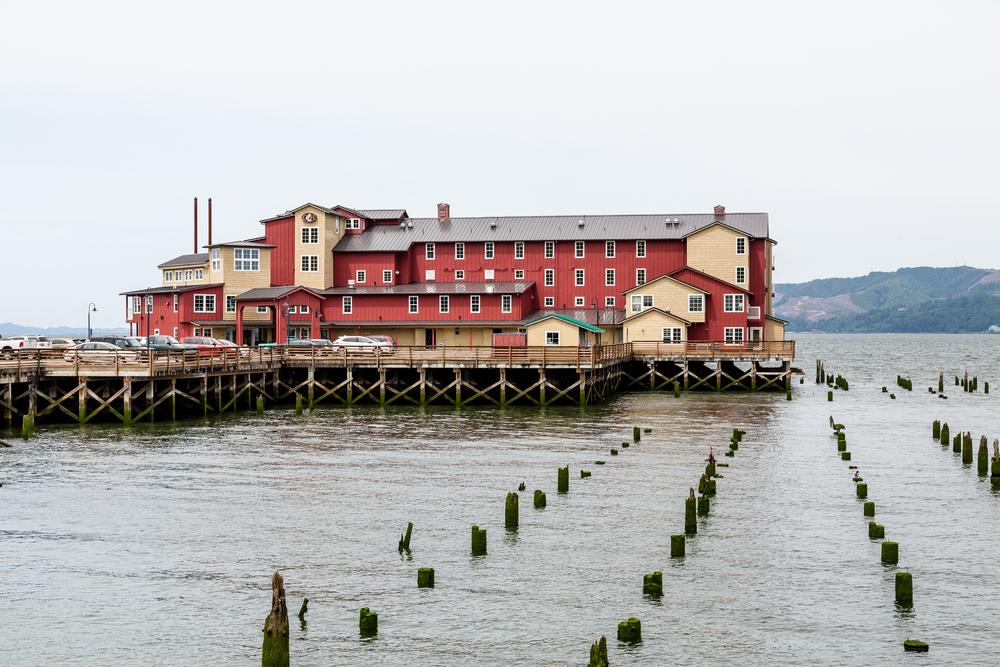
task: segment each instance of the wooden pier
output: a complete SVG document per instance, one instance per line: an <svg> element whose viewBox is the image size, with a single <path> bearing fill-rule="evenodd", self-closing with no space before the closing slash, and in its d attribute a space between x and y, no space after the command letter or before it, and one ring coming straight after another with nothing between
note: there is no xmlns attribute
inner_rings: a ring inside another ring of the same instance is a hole
<svg viewBox="0 0 1000 667"><path fill-rule="evenodd" d="M438 404L549 405L557 402L587 405L621 391L685 390L744 390L789 389L794 340L730 345L721 342L641 343L578 347L402 347L380 353L310 348L230 348L221 350L85 352L17 351L0 356L0 406L5 426L33 430L36 421L88 422L99 418L129 423L238 410L292 402L310 409L319 404Z"/></svg>

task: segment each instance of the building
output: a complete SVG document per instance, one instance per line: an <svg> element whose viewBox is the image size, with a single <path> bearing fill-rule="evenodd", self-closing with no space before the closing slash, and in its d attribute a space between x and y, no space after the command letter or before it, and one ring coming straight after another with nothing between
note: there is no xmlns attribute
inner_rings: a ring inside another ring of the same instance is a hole
<svg viewBox="0 0 1000 667"><path fill-rule="evenodd" d="M299 338L334 338L350 334L388 334L400 345L489 346L499 334L498 344L571 346L646 341L675 344L693 341L747 342L783 340L785 322L772 316L773 260L767 213L728 213L719 205L709 214L487 217L452 218L448 204L438 205L438 218L410 218L405 210L367 210L306 204L261 222L264 234L241 241L205 245L206 252L179 256L160 265L162 285L123 293L128 299L128 321L133 334L208 335L250 345Z"/></svg>

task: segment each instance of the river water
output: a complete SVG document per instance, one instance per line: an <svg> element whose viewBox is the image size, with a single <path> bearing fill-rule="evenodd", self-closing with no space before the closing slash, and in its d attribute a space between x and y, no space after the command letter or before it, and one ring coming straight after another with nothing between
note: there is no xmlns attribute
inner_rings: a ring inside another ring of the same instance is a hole
<svg viewBox="0 0 1000 667"><path fill-rule="evenodd" d="M931 421L937 417L975 436L1000 437L1000 335L800 335L797 364L807 375L789 403L781 393L621 394L600 406L555 408L329 407L297 419L288 408L172 424L40 426L34 439L0 451L0 617L5 618L0 665L259 665L262 623L270 608L270 573L280 569L288 592L292 665L587 665L590 643L606 635L611 665L994 665L1000 662L1000 492L931 436ZM670 534L684 532L684 499L703 471L710 444L724 463L719 491L682 559L669 558ZM900 567L882 565L846 462L841 461L827 420L831 414L846 426L847 442L890 540L899 542ZM980 378L980 393L966 394L947 384L947 401L927 392L942 369L950 381L967 370ZM830 404L814 379L815 358L851 382ZM914 575L914 605L903 609L894 604L894 573L902 569ZM523 481L519 530L504 531L504 498ZM617 622L633 616L642 619L642 643L622 645L615 638ZM642 595L642 574L662 570L665 594L657 600ZM358 608L379 612L376 638L358 637ZM488 530L488 556L470 556L470 527L475 524ZM748 431L734 459L723 457L733 426ZM417 567L436 568L436 589L416 589ZM902 643L908 636L931 643L929 654L903 654ZM415 525L408 557L395 548L408 520ZM557 467L571 468L571 492L556 494ZM639 445L621 449L635 425L652 428ZM548 507L536 511L530 498L535 488L547 491ZM913 393L894 387L897 373L913 379ZM304 596L310 599L305 625L294 617ZM992 394L982 394L983 381L998 382Z"/></svg>

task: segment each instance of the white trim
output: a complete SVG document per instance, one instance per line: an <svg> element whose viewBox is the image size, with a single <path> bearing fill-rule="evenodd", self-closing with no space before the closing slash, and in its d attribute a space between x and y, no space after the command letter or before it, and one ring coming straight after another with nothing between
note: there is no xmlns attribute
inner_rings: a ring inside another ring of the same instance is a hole
<svg viewBox="0 0 1000 667"><path fill-rule="evenodd" d="M544 307L554 307L554 297L544 297Z"/></svg>
<svg viewBox="0 0 1000 667"><path fill-rule="evenodd" d="M391 284L393 281L393 270L382 270L382 279L384 284ZM387 278L388 275L388 280Z"/></svg>
<svg viewBox="0 0 1000 667"><path fill-rule="evenodd" d="M313 273L319 271L318 264L318 255L300 255L300 272L305 273Z"/></svg>
<svg viewBox="0 0 1000 667"><path fill-rule="evenodd" d="M408 314L414 314L419 313L419 296L411 295L408 299Z"/></svg>
<svg viewBox="0 0 1000 667"><path fill-rule="evenodd" d="M342 296L342 314L353 314L353 296Z"/></svg>
<svg viewBox="0 0 1000 667"><path fill-rule="evenodd" d="M367 275L366 270L356 270L356 278L355 282L358 284L365 283Z"/></svg>
<svg viewBox="0 0 1000 667"><path fill-rule="evenodd" d="M735 269L735 284L740 285L746 284L746 271L747 267L743 266L736 266ZM742 280L740 279L742 270Z"/></svg>
<svg viewBox="0 0 1000 667"><path fill-rule="evenodd" d="M555 257L555 241L545 241L544 244L544 259L551 259Z"/></svg>
<svg viewBox="0 0 1000 667"><path fill-rule="evenodd" d="M650 294L630 294L628 305L630 313L639 313L654 306L654 297ZM638 304L635 302L638 298Z"/></svg>
<svg viewBox="0 0 1000 667"><path fill-rule="evenodd" d="M501 303L502 313L512 313L512 295L502 295L501 299Z"/></svg>
<svg viewBox="0 0 1000 667"><path fill-rule="evenodd" d="M435 243L425 243L425 260L430 261L435 260Z"/></svg>
<svg viewBox="0 0 1000 667"><path fill-rule="evenodd" d="M319 231L318 227L300 227L300 243L305 245L319 244Z"/></svg>
<svg viewBox="0 0 1000 667"><path fill-rule="evenodd" d="M514 260L523 260L525 257L525 242L514 242Z"/></svg>
<svg viewBox="0 0 1000 667"><path fill-rule="evenodd" d="M605 296L605 308L614 308L616 304L616 297L612 296Z"/></svg>
<svg viewBox="0 0 1000 667"><path fill-rule="evenodd" d="M748 244L748 240L746 236L736 237L735 250L735 255L746 255L748 250L747 246ZM743 245L742 252L740 248L741 240Z"/></svg>
<svg viewBox="0 0 1000 667"><path fill-rule="evenodd" d="M605 286L615 286L615 269L611 268L607 268L605 271Z"/></svg>
<svg viewBox="0 0 1000 667"><path fill-rule="evenodd" d="M674 344L683 342L683 327L662 327L662 331L661 342L663 343Z"/></svg>
<svg viewBox="0 0 1000 667"><path fill-rule="evenodd" d="M214 313L216 304L215 303L216 298L214 294L195 294L193 300L193 312L200 313ZM198 309L198 304L199 296L202 300L202 308ZM209 304L211 304L211 308L208 308Z"/></svg>
<svg viewBox="0 0 1000 667"><path fill-rule="evenodd" d="M744 343L744 329L741 327L724 327L724 344L731 345L739 345ZM739 335L737 340L736 335L737 331Z"/></svg>
<svg viewBox="0 0 1000 667"><path fill-rule="evenodd" d="M705 303L704 295L700 294L688 294L688 313L704 313ZM695 309L692 309L693 299L697 300L699 304L699 308Z"/></svg>
<svg viewBox="0 0 1000 667"><path fill-rule="evenodd" d="M575 286L585 286L585 269L575 269Z"/></svg>
<svg viewBox="0 0 1000 667"><path fill-rule="evenodd" d="M561 331L545 331L545 346L560 346ZM554 336L554 342L550 342L550 336Z"/></svg>
<svg viewBox="0 0 1000 667"><path fill-rule="evenodd" d="M584 296L578 296L574 298L574 307L579 308L586 307L586 301Z"/></svg>
<svg viewBox="0 0 1000 667"><path fill-rule="evenodd" d="M636 287L646 284L647 270L644 268L636 268Z"/></svg>
<svg viewBox="0 0 1000 667"><path fill-rule="evenodd" d="M449 313L450 305L450 299L448 295L439 295L439 313L444 314Z"/></svg>
<svg viewBox="0 0 1000 667"><path fill-rule="evenodd" d="M464 280L465 276L464 275L465 271L461 269L457 269L454 273L455 273L455 280Z"/></svg>
<svg viewBox="0 0 1000 667"><path fill-rule="evenodd" d="M485 259L495 259L495 247L494 242L490 241L484 243L484 255Z"/></svg>
<svg viewBox="0 0 1000 667"><path fill-rule="evenodd" d="M517 280L523 280L525 276L525 271L522 269L518 269L514 270L514 279Z"/></svg>
<svg viewBox="0 0 1000 667"><path fill-rule="evenodd" d="M724 294L724 312L729 313L742 313L745 309L745 295L741 294Z"/></svg>
<svg viewBox="0 0 1000 667"><path fill-rule="evenodd" d="M585 241L576 241L574 246L575 258L585 258Z"/></svg>
<svg viewBox="0 0 1000 667"><path fill-rule="evenodd" d="M615 241L605 241L605 258L615 258L616 246Z"/></svg>
<svg viewBox="0 0 1000 667"><path fill-rule="evenodd" d="M636 258L646 258L648 249L648 243L644 240L636 240Z"/></svg>
<svg viewBox="0 0 1000 667"><path fill-rule="evenodd" d="M481 313L481 299L480 295L470 295L470 313Z"/></svg>
<svg viewBox="0 0 1000 667"><path fill-rule="evenodd" d="M464 242L456 242L454 245L454 258L457 260L465 260L465 253Z"/></svg>
<svg viewBox="0 0 1000 667"><path fill-rule="evenodd" d="M555 282L555 269L544 269L544 280L543 285L546 287L553 287Z"/></svg>

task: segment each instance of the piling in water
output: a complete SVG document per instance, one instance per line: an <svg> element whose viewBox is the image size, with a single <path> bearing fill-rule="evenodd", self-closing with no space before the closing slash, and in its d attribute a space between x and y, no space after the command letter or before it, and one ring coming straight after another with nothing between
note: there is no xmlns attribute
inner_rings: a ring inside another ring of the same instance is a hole
<svg viewBox="0 0 1000 667"><path fill-rule="evenodd" d="M263 396L258 396L256 399L256 412L259 414L263 414L264 410L264 400Z"/></svg>
<svg viewBox="0 0 1000 667"><path fill-rule="evenodd" d="M929 646L927 643L916 640L908 639L904 641L904 651L915 652L928 652Z"/></svg>
<svg viewBox="0 0 1000 667"><path fill-rule="evenodd" d="M841 452L841 457L843 461L850 461L851 459L851 453L847 451L843 451L845 452Z"/></svg>
<svg viewBox="0 0 1000 667"><path fill-rule="evenodd" d="M875 516L875 505L874 501L868 501L864 503L864 516L868 516L871 517Z"/></svg>
<svg viewBox="0 0 1000 667"><path fill-rule="evenodd" d="M649 594L661 594L663 589L662 574L661 572L655 572L651 574L644 575L643 588L643 592Z"/></svg>
<svg viewBox="0 0 1000 667"><path fill-rule="evenodd" d="M635 426L637 427L633 427L633 438L635 443L639 443L641 439L641 432L640 427Z"/></svg>
<svg viewBox="0 0 1000 667"><path fill-rule="evenodd" d="M606 639L603 635L599 641L592 645L590 655L589 667L609 667L607 652L607 644Z"/></svg>
<svg viewBox="0 0 1000 667"><path fill-rule="evenodd" d="M833 401L833 393L832 391L828 391L828 401Z"/></svg>
<svg viewBox="0 0 1000 667"><path fill-rule="evenodd" d="M856 485L857 498L867 498L867 483L860 483Z"/></svg>
<svg viewBox="0 0 1000 667"><path fill-rule="evenodd" d="M884 539L885 535L884 526L879 525L873 521L869 521L869 539ZM873 510L874 513L874 507Z"/></svg>
<svg viewBox="0 0 1000 667"><path fill-rule="evenodd" d="M943 445L947 445L949 441L950 437L948 424L946 422L941 426L940 439L940 443Z"/></svg>
<svg viewBox="0 0 1000 667"><path fill-rule="evenodd" d="M886 541L887 542L882 542L881 549L881 559L883 563L892 564L898 563L898 543Z"/></svg>
<svg viewBox="0 0 1000 667"><path fill-rule="evenodd" d="M717 490L716 485L716 480L712 478L709 482L709 489L708 496L715 496Z"/></svg>
<svg viewBox="0 0 1000 667"><path fill-rule="evenodd" d="M702 516L707 516L710 511L710 499L706 496L702 496L697 499L697 513Z"/></svg>
<svg viewBox="0 0 1000 667"><path fill-rule="evenodd" d="M301 396L297 394L295 405L295 412L296 416L302 416L303 412L303 401Z"/></svg>
<svg viewBox="0 0 1000 667"><path fill-rule="evenodd" d="M519 524L519 517L518 494L513 492L507 494L505 505L505 526L509 529L516 529Z"/></svg>
<svg viewBox="0 0 1000 667"><path fill-rule="evenodd" d="M984 394L988 394L989 392L989 384L988 382L984 382Z"/></svg>
<svg viewBox="0 0 1000 667"><path fill-rule="evenodd" d="M733 450L731 450L724 453L724 455L728 457L734 457L735 453Z"/></svg>
<svg viewBox="0 0 1000 667"><path fill-rule="evenodd" d="M266 618L263 630L262 667L288 667L290 663L289 650L289 632L288 619L283 579L279 573L275 572L272 576L272 602L270 614Z"/></svg>
<svg viewBox="0 0 1000 667"><path fill-rule="evenodd" d="M398 550L401 552L405 550L409 551L410 547L410 540L413 526L412 522L409 522L406 531L405 535L401 535L401 538L399 542Z"/></svg>
<svg viewBox="0 0 1000 667"><path fill-rule="evenodd" d="M684 557L685 555L686 536L682 534L680 535L671 535L671 557Z"/></svg>
<svg viewBox="0 0 1000 667"><path fill-rule="evenodd" d="M637 618L633 617L618 624L618 640L626 642L636 642L641 641L641 621Z"/></svg>
<svg viewBox="0 0 1000 667"><path fill-rule="evenodd" d="M941 427L941 423L939 420L935 420L932 426L933 436L936 440L940 438Z"/></svg>
<svg viewBox="0 0 1000 667"><path fill-rule="evenodd" d="M480 530L478 526L472 526L471 540L472 552L474 554L487 554L487 531L484 529Z"/></svg>
<svg viewBox="0 0 1000 667"><path fill-rule="evenodd" d="M558 469L558 493L567 493L569 490L569 467L567 467Z"/></svg>
<svg viewBox="0 0 1000 667"><path fill-rule="evenodd" d="M703 496L709 492L709 480L707 474L703 474L699 480L698 493Z"/></svg>
<svg viewBox="0 0 1000 667"><path fill-rule="evenodd" d="M417 584L418 588L431 588L435 586L434 577L434 568L419 568L417 575Z"/></svg>
<svg viewBox="0 0 1000 667"><path fill-rule="evenodd" d="M697 532L696 503L695 491L693 487L691 487L689 496L685 503L685 532L688 534L693 534Z"/></svg>
<svg viewBox="0 0 1000 667"><path fill-rule="evenodd" d="M610 455L615 456L619 455L618 454L618 450L612 448L610 451Z"/></svg>
<svg viewBox="0 0 1000 667"><path fill-rule="evenodd" d="M792 399L792 393L790 389L786 391L786 399L787 401L791 401Z"/></svg>
<svg viewBox="0 0 1000 667"><path fill-rule="evenodd" d="M679 398L680 396L680 385L678 382L674 382L673 389L675 398Z"/></svg>
<svg viewBox="0 0 1000 667"><path fill-rule="evenodd" d="M623 441L621 446L623 447L621 448L626 448L630 447L630 443L626 441Z"/></svg>
<svg viewBox="0 0 1000 667"><path fill-rule="evenodd" d="M591 476L591 472L589 471L581 470L581 478L586 478Z"/></svg>
<svg viewBox="0 0 1000 667"><path fill-rule="evenodd" d="M840 440L839 442L838 440L837 450L841 452L847 451L847 448L846 441Z"/></svg>
<svg viewBox="0 0 1000 667"><path fill-rule="evenodd" d="M546 496L544 492L540 490L534 490L534 508L542 508L546 507Z"/></svg>
<svg viewBox="0 0 1000 667"><path fill-rule="evenodd" d="M980 446L978 452L978 473L981 475L986 475L989 471L989 458L987 440L985 435L981 437Z"/></svg>
<svg viewBox="0 0 1000 667"><path fill-rule="evenodd" d="M22 420L22 436L26 441L33 434L34 428L34 417L31 413L23 415Z"/></svg>
<svg viewBox="0 0 1000 667"><path fill-rule="evenodd" d="M360 609L359 624L359 628L362 635L372 635L377 633L378 629L378 617L377 613L371 611L366 607Z"/></svg>
<svg viewBox="0 0 1000 667"><path fill-rule="evenodd" d="M962 444L962 439L963 435L960 433L955 436L952 443L953 447L952 451L956 453L961 452Z"/></svg>
<svg viewBox="0 0 1000 667"><path fill-rule="evenodd" d="M897 602L907 604L912 603L913 598L912 583L912 575L909 573L896 573L895 580L895 598Z"/></svg>
<svg viewBox="0 0 1000 667"><path fill-rule="evenodd" d="M526 490L526 486L524 482L521 482L519 485L518 489L519 493L520 491L524 491Z"/></svg>
<svg viewBox="0 0 1000 667"><path fill-rule="evenodd" d="M943 372L939 372L938 392L940 393L944 391L944 387Z"/></svg>
<svg viewBox="0 0 1000 667"><path fill-rule="evenodd" d="M309 599L305 597L299 611L298 616L300 620L304 620L304 616L308 610L307 608Z"/></svg>
<svg viewBox="0 0 1000 667"><path fill-rule="evenodd" d="M974 458L973 451L973 443L971 435L969 431L963 441L962 458L963 464L971 464Z"/></svg>

